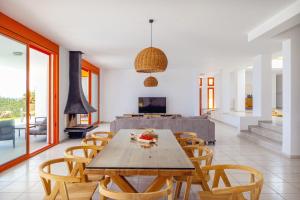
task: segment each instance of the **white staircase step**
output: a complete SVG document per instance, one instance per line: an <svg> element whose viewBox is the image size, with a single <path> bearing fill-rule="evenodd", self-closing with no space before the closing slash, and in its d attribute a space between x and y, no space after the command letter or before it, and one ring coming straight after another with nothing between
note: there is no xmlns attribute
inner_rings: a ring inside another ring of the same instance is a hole
<svg viewBox="0 0 300 200"><path fill-rule="evenodd" d="M244 131L240 132L239 136L253 142L258 145L265 148L275 152L278 153L282 153L281 148L281 143L270 139L252 132L247 131Z"/></svg>
<svg viewBox="0 0 300 200"><path fill-rule="evenodd" d="M277 132L270 129L265 128L258 126L249 126L249 131L256 134L269 139L274 141L277 142L281 143L282 141L282 134Z"/></svg>
<svg viewBox="0 0 300 200"><path fill-rule="evenodd" d="M264 128L269 129L271 130L282 134L282 126L277 124L275 124L271 122L269 122L259 121L259 126Z"/></svg>

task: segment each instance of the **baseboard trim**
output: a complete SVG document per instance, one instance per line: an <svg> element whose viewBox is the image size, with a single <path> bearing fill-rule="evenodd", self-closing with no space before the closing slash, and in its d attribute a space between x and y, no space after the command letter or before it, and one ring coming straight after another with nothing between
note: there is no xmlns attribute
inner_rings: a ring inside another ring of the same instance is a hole
<svg viewBox="0 0 300 200"><path fill-rule="evenodd" d="M229 126L233 128L236 128L237 130L237 127L233 125L222 121L211 117L208 117L208 119L214 122L222 123L223 124Z"/></svg>
<svg viewBox="0 0 300 200"><path fill-rule="evenodd" d="M287 158L294 159L300 159L300 155L289 155L282 152L281 154L285 157Z"/></svg>

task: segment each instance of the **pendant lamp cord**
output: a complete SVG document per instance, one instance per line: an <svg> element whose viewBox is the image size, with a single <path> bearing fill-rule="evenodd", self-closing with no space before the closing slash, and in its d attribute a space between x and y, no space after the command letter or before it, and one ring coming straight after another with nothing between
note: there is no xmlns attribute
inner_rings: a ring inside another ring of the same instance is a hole
<svg viewBox="0 0 300 200"><path fill-rule="evenodd" d="M151 29L151 38L150 43L151 45L150 46L152 47L152 25L154 21L153 19L150 19L149 22L151 26L150 25Z"/></svg>

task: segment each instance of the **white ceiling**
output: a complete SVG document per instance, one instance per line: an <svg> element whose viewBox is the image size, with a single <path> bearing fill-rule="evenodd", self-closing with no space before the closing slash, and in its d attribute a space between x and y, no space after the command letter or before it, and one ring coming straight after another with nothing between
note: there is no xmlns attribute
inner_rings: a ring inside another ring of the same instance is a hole
<svg viewBox="0 0 300 200"><path fill-rule="evenodd" d="M79 0L45 0L41 1L33 0L0 0L0 10L4 13L70 50L80 50L84 52L87 59L93 63L105 68L133 68L134 58L141 49L149 46L150 29L147 20L152 17L156 20L153 26L153 35L154 45L164 50L169 60L169 68L198 68L203 71L212 71L224 67L235 67L251 65L252 57L262 52L274 52L280 50L280 41L260 41L253 43L247 43L247 33L295 1L296 0L151 0L91 0L87 1Z"/></svg>

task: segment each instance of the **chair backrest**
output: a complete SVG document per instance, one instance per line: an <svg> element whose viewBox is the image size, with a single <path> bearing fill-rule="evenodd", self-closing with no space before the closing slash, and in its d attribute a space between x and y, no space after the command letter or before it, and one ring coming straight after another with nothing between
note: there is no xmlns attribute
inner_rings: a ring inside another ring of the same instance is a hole
<svg viewBox="0 0 300 200"><path fill-rule="evenodd" d="M141 193L134 193L118 192L110 190L107 187L110 181L110 179L108 177L106 178L100 182L99 187L99 189L100 195L104 195L103 196L111 199L120 200L134 200L132 199L141 200L157 200L166 197L168 197L168 200L172 200L172 193L173 183L171 179L167 179L166 182L166 187L163 189L158 191Z"/></svg>
<svg viewBox="0 0 300 200"><path fill-rule="evenodd" d="M82 182L87 182L88 180L87 176L84 172L86 165L87 164L91 162L94 157L98 154L99 150L99 148L95 146L74 146L67 148L64 153L65 157L74 159L75 162L70 162L66 163L68 164L69 173L73 176L78 176L80 177Z"/></svg>
<svg viewBox="0 0 300 200"><path fill-rule="evenodd" d="M197 145L188 145L183 147L183 148L193 163L195 165L196 169L200 169L201 166L210 166L212 163L213 155L213 151L209 148L207 146L203 146L199 145L195 144Z"/></svg>
<svg viewBox="0 0 300 200"><path fill-rule="evenodd" d="M96 137L92 137L88 138L84 138L81 143L81 145L86 146L95 146L99 148L99 152L100 151L105 147L103 146L106 146L111 139L109 138L103 138L99 137L95 138Z"/></svg>
<svg viewBox="0 0 300 200"><path fill-rule="evenodd" d="M188 140L190 140L194 138L197 138L197 134L194 132L176 132L175 134L174 132L174 137L175 135L176 139L181 146L185 146L188 145Z"/></svg>
<svg viewBox="0 0 300 200"><path fill-rule="evenodd" d="M197 136L198 135L194 132L178 132L174 133L174 134L177 140L178 137L179 138L196 138Z"/></svg>
<svg viewBox="0 0 300 200"><path fill-rule="evenodd" d="M203 166L210 166L212 163L213 155L213 151L209 148L206 146L194 145L184 146L183 148L189 157L193 164L195 168L195 173L193 176L199 180L201 180L202 189L207 190L209 189L207 182L209 179L209 173L208 171L204 171L200 168Z"/></svg>
<svg viewBox="0 0 300 200"><path fill-rule="evenodd" d="M98 153L99 148L93 145L89 146L76 146L68 147L65 151L64 153L65 157L70 158L74 158L78 161L82 163L84 163L88 164Z"/></svg>
<svg viewBox="0 0 300 200"><path fill-rule="evenodd" d="M55 164L65 164L69 165L69 163L76 162L76 160L72 158L58 158L56 159L50 160L45 162L40 165L39 169L39 173L42 183L44 189L46 194L46 199L50 200L54 200L55 199L57 195L61 195L62 199L68 199L68 193L66 187L66 183L77 183L81 182L81 178L74 175L73 175L72 171L67 175L59 175L52 173L52 166ZM52 186L53 183L53 188Z"/></svg>
<svg viewBox="0 0 300 200"><path fill-rule="evenodd" d="M104 132L100 131L102 132L95 132L91 134L91 137L96 138L100 137L101 138L114 138L112 137L116 134L113 132L108 132L102 131Z"/></svg>
<svg viewBox="0 0 300 200"><path fill-rule="evenodd" d="M4 135L2 136L6 135L10 136L14 133L15 121L13 120L3 120L5 121L0 121L0 135Z"/></svg>
<svg viewBox="0 0 300 200"><path fill-rule="evenodd" d="M190 145L196 145L203 146L205 145L205 141L200 138L194 137L184 137L182 138L177 138L178 143L183 147Z"/></svg>
<svg viewBox="0 0 300 200"><path fill-rule="evenodd" d="M214 177L211 191L206 191L200 192L200 198L204 200L216 200L220 199L225 200L245 200L244 193L250 193L250 200L258 200L263 186L264 179L262 173L255 169L251 167L239 165L216 165L214 166L207 166L201 167L203 171L214 171ZM226 170L230 170L231 173L233 170L249 174L249 183L244 184L236 186L232 186L225 172ZM222 180L225 186L226 187L219 187L220 180Z"/></svg>

